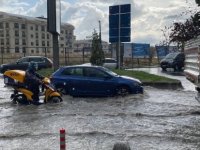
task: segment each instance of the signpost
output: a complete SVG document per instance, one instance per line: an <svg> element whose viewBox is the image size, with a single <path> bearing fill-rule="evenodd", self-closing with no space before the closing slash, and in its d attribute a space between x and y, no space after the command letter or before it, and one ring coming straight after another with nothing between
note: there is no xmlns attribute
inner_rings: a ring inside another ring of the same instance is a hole
<svg viewBox="0 0 200 150"><path fill-rule="evenodd" d="M119 43L124 42L130 42L131 30L131 5L129 4L123 4L125 5L120 5L110 6L109 9L109 42L112 43L118 43L118 51L116 51L116 55L118 63L118 68L119 70L123 61L123 55L122 55L120 47L122 45Z"/></svg>
<svg viewBox="0 0 200 150"><path fill-rule="evenodd" d="M47 26L48 32L49 32L52 34L53 38L53 56L54 70L57 70L59 67L59 51L58 40L58 36L60 33L61 16L61 5L60 0L47 0Z"/></svg>

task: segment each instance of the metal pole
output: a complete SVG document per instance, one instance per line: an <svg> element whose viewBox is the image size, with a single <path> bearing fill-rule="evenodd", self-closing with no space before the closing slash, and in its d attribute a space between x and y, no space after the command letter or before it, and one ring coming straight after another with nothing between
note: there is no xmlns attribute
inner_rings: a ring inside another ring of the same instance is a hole
<svg viewBox="0 0 200 150"><path fill-rule="evenodd" d="M121 63L121 57L120 59L121 55L120 42L120 20L121 22L120 13L120 7L121 7L119 4L119 24L118 29L119 27L118 34L119 32L118 45L118 69L120 69Z"/></svg>
<svg viewBox="0 0 200 150"><path fill-rule="evenodd" d="M67 64L66 59L66 48L64 48L65 60L65 66Z"/></svg>
<svg viewBox="0 0 200 150"><path fill-rule="evenodd" d="M53 59L54 67L54 71L58 69L59 67L59 54L58 39L58 34L56 33L51 35L54 37L53 38Z"/></svg>

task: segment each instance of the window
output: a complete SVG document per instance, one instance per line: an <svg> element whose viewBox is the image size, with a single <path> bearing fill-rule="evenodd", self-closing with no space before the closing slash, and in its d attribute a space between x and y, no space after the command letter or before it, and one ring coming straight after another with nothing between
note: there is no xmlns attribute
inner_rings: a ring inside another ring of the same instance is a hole
<svg viewBox="0 0 200 150"><path fill-rule="evenodd" d="M61 30L61 34L65 33L63 32L65 31Z"/></svg>
<svg viewBox="0 0 200 150"><path fill-rule="evenodd" d="M35 30L38 31L38 25L35 25Z"/></svg>
<svg viewBox="0 0 200 150"><path fill-rule="evenodd" d="M37 47L36 52L37 53L39 53L39 49Z"/></svg>
<svg viewBox="0 0 200 150"><path fill-rule="evenodd" d="M2 30L0 30L0 37L4 37L4 31Z"/></svg>
<svg viewBox="0 0 200 150"><path fill-rule="evenodd" d="M30 58L30 61L33 61L38 63L45 62L45 60L44 59L39 57L34 57L36 58Z"/></svg>
<svg viewBox="0 0 200 150"><path fill-rule="evenodd" d="M45 31L45 26L41 26L41 31Z"/></svg>
<svg viewBox="0 0 200 150"><path fill-rule="evenodd" d="M6 28L9 28L9 23L6 23Z"/></svg>
<svg viewBox="0 0 200 150"><path fill-rule="evenodd" d="M47 39L49 39L49 34L47 34Z"/></svg>
<svg viewBox="0 0 200 150"><path fill-rule="evenodd" d="M22 45L26 45L26 40L24 39L22 39Z"/></svg>
<svg viewBox="0 0 200 150"><path fill-rule="evenodd" d="M7 53L10 53L10 49L11 48L7 47Z"/></svg>
<svg viewBox="0 0 200 150"><path fill-rule="evenodd" d="M49 46L49 41L47 41L47 46Z"/></svg>
<svg viewBox="0 0 200 150"><path fill-rule="evenodd" d="M61 74L63 75L67 75L78 76L83 76L83 68L68 68L64 70L63 71Z"/></svg>
<svg viewBox="0 0 200 150"><path fill-rule="evenodd" d="M34 53L34 50L32 48L31 53Z"/></svg>
<svg viewBox="0 0 200 150"><path fill-rule="evenodd" d="M84 76L89 77L103 78L105 78L105 76L107 76L105 73L97 69L93 68L84 68Z"/></svg>
<svg viewBox="0 0 200 150"><path fill-rule="evenodd" d="M1 39L1 45L4 45L4 39Z"/></svg>
<svg viewBox="0 0 200 150"><path fill-rule="evenodd" d="M24 53L26 53L26 48L24 46L22 49L23 54Z"/></svg>
<svg viewBox="0 0 200 150"><path fill-rule="evenodd" d="M65 30L65 34L68 34L68 30Z"/></svg>
<svg viewBox="0 0 200 150"><path fill-rule="evenodd" d="M28 63L29 61L29 59L27 58L22 58L18 60L18 63Z"/></svg>
<svg viewBox="0 0 200 150"><path fill-rule="evenodd" d="M3 23L1 21L0 25L0 29L3 29Z"/></svg>
<svg viewBox="0 0 200 150"><path fill-rule="evenodd" d="M64 37L60 37L60 40L64 40Z"/></svg>
<svg viewBox="0 0 200 150"><path fill-rule="evenodd" d="M39 46L39 42L40 41L36 40L36 46Z"/></svg>
<svg viewBox="0 0 200 150"><path fill-rule="evenodd" d="M15 45L19 45L19 39L15 39Z"/></svg>
<svg viewBox="0 0 200 150"><path fill-rule="evenodd" d="M9 39L7 37L6 41L6 45L7 45L11 44L9 43Z"/></svg>
<svg viewBox="0 0 200 150"><path fill-rule="evenodd" d="M34 46L34 42L31 42L31 46Z"/></svg>
<svg viewBox="0 0 200 150"><path fill-rule="evenodd" d="M1 53L4 53L4 47L1 47Z"/></svg>
<svg viewBox="0 0 200 150"><path fill-rule="evenodd" d="M35 35L31 34L31 38L35 37L33 36Z"/></svg>
<svg viewBox="0 0 200 150"><path fill-rule="evenodd" d="M23 37L27 36L25 35L25 31L22 31L22 37Z"/></svg>
<svg viewBox="0 0 200 150"><path fill-rule="evenodd" d="M9 37L9 30L6 30L6 37Z"/></svg>
<svg viewBox="0 0 200 150"><path fill-rule="evenodd" d="M45 46L45 41L42 41L42 46Z"/></svg>
<svg viewBox="0 0 200 150"><path fill-rule="evenodd" d="M15 47L15 53L19 53L19 47Z"/></svg>
<svg viewBox="0 0 200 150"><path fill-rule="evenodd" d="M17 30L15 30L15 36L19 37L19 31Z"/></svg>
<svg viewBox="0 0 200 150"><path fill-rule="evenodd" d="M21 24L21 29L26 29L26 25L25 24Z"/></svg>
<svg viewBox="0 0 200 150"><path fill-rule="evenodd" d="M14 28L18 28L17 29L19 28L19 24L18 23L14 23Z"/></svg>
<svg viewBox="0 0 200 150"><path fill-rule="evenodd" d="M42 39L45 39L45 35L46 34L42 33Z"/></svg>
<svg viewBox="0 0 200 150"><path fill-rule="evenodd" d="M33 30L33 26L30 26L30 29Z"/></svg>
<svg viewBox="0 0 200 150"><path fill-rule="evenodd" d="M38 38L38 33L36 33L36 38Z"/></svg>

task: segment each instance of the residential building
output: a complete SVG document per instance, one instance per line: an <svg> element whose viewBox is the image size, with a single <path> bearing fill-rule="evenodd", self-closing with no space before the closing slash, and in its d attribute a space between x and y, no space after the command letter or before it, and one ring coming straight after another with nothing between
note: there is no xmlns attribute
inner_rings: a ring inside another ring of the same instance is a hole
<svg viewBox="0 0 200 150"><path fill-rule="evenodd" d="M4 54L11 53L26 53L26 55L41 55L45 53L46 55L46 53L51 56L52 56L52 36L47 30L47 19L43 17L33 18L35 17L30 17L19 15L11 14L3 12L0 12L0 47L1 53L6 53ZM68 52L72 52L75 39L74 32L74 26L70 24L66 23L62 23L61 26L61 32L59 37L60 56L66 49Z"/></svg>

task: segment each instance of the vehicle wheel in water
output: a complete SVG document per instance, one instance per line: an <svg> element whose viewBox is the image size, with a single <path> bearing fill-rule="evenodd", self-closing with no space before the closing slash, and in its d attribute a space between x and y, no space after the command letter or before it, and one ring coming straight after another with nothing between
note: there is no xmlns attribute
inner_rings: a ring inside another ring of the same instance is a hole
<svg viewBox="0 0 200 150"><path fill-rule="evenodd" d="M50 98L49 102L52 103L58 103L63 101L61 97L55 96L51 98Z"/></svg>
<svg viewBox="0 0 200 150"><path fill-rule="evenodd" d="M21 94L17 94L19 95L14 95L16 96L12 99L13 103L16 103L25 105L29 105L30 103L27 99L25 95Z"/></svg>
<svg viewBox="0 0 200 150"><path fill-rule="evenodd" d="M113 149L114 150L131 150L130 146L128 145L130 144L122 143L115 143Z"/></svg>
<svg viewBox="0 0 200 150"><path fill-rule="evenodd" d="M166 71L166 68L164 67L162 67L162 71Z"/></svg>
<svg viewBox="0 0 200 150"><path fill-rule="evenodd" d="M126 86L119 86L117 89L117 95L124 96L128 95L130 92L129 88Z"/></svg>

